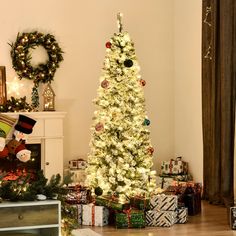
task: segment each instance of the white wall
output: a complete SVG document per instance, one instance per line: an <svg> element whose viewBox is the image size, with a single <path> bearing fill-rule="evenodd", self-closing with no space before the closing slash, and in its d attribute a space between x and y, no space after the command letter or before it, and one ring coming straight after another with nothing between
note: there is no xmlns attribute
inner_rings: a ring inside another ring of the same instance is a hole
<svg viewBox="0 0 236 236"><path fill-rule="evenodd" d="M195 177L200 179L201 173L198 168L202 160L200 142L201 136L200 117L200 96L199 92L200 80L200 14L200 0L148 0L144 1L130 0L111 1L107 0L42 0L37 2L29 0L8 0L1 3L0 25L1 29L0 40L0 65L5 65L7 69L7 78L9 82L16 74L11 67L10 48L7 42L14 42L18 32L37 30L55 35L58 42L65 52L64 59L56 73L54 81L52 85L56 94L56 109L67 112L64 131L65 141L64 164L67 165L68 160L81 156L86 156L89 151L90 129L91 121L95 108L91 101L96 97L99 79L105 54L105 44L114 32L117 32L116 19L116 14L121 11L124 15L124 27L130 34L134 42L141 69L141 73L147 84L145 88L146 107L151 121L150 127L152 143L155 149L155 166L159 169L161 160L167 160L177 155L181 155L190 162L190 166ZM30 93L31 81L23 80L22 96Z"/></svg>
<svg viewBox="0 0 236 236"><path fill-rule="evenodd" d="M175 0L174 13L175 11L174 22L175 22L174 29L174 49L175 47L174 54L175 60L174 64L175 84L175 94L174 98L175 102L175 156L184 156L182 157L190 163L190 171L196 181L202 181L203 165L202 139L201 110L201 5L202 5L200 0Z"/></svg>

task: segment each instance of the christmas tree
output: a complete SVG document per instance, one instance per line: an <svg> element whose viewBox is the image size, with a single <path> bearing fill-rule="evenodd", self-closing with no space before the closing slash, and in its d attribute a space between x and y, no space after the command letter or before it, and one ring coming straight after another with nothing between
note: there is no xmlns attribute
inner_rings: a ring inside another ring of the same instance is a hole
<svg viewBox="0 0 236 236"><path fill-rule="evenodd" d="M143 87L147 83L141 77L133 42L127 32L123 32L121 21L121 14L118 14L118 24L119 32L114 34L106 44L106 54L98 91L98 97L94 101L98 108L94 114L92 129L92 135L90 143L91 150L88 156L87 183L94 190L96 194L113 194L117 195L121 198L139 195L147 196L152 191L155 186L155 171L152 171L153 161L152 157L154 150L151 144L150 137L150 132L148 129L150 122L146 114Z"/></svg>

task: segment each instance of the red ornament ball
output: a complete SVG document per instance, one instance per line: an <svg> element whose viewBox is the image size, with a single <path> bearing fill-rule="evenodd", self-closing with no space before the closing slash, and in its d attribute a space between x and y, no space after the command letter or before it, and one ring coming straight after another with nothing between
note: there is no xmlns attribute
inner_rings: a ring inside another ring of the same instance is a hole
<svg viewBox="0 0 236 236"><path fill-rule="evenodd" d="M143 87L144 86L146 85L146 81L142 79L141 78L140 83Z"/></svg>
<svg viewBox="0 0 236 236"><path fill-rule="evenodd" d="M150 154L151 156L154 152L154 148L153 147L149 147L148 150L148 151Z"/></svg>
<svg viewBox="0 0 236 236"><path fill-rule="evenodd" d="M95 130L98 131L102 131L104 128L103 124L100 122L97 124L96 123Z"/></svg>
<svg viewBox="0 0 236 236"><path fill-rule="evenodd" d="M101 87L105 89L106 87L107 89L109 85L109 81L105 80L104 79L101 83Z"/></svg>
<svg viewBox="0 0 236 236"><path fill-rule="evenodd" d="M112 46L111 42L107 42L106 44L106 48L111 48L111 44Z"/></svg>

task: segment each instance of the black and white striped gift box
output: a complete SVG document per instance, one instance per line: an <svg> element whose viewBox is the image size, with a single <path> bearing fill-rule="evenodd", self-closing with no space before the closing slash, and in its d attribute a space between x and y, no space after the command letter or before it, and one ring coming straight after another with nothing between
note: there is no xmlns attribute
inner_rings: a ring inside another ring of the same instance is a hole
<svg viewBox="0 0 236 236"><path fill-rule="evenodd" d="M175 211L177 209L178 203L178 197L175 195L169 195L162 194L158 195L153 195L150 200L150 210L154 210L171 211Z"/></svg>
<svg viewBox="0 0 236 236"><path fill-rule="evenodd" d="M176 223L182 224L187 222L188 218L188 208L184 207L180 207L182 208L178 208L177 211L177 221Z"/></svg>
<svg viewBox="0 0 236 236"><path fill-rule="evenodd" d="M146 225L149 226L150 226L169 227L176 223L177 212L175 211L156 211L151 210L146 212Z"/></svg>

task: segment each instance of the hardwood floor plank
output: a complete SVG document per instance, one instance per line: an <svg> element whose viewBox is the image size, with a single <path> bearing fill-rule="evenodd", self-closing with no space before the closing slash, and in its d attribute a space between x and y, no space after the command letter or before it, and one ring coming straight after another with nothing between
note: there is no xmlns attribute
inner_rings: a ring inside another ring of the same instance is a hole
<svg viewBox="0 0 236 236"><path fill-rule="evenodd" d="M189 221L185 224L176 224L169 228L161 227L147 227L143 229L117 229L113 226L97 227L92 227L84 226L81 228L89 228L102 235L103 236L236 236L236 231L231 230L228 222L227 209L222 206L216 206L212 205L202 200L202 210L201 214L194 216L189 216Z"/></svg>

